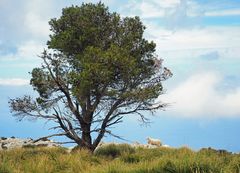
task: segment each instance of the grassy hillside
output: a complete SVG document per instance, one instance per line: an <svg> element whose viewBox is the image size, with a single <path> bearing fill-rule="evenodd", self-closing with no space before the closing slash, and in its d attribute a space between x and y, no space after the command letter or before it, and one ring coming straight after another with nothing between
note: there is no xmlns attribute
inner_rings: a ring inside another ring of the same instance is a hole
<svg viewBox="0 0 240 173"><path fill-rule="evenodd" d="M141 148L135 149L129 146L130 145L111 145L100 148L93 154L92 154L85 150L75 151L69 154L65 148L57 148L53 149L47 148L33 148L17 149L9 151L0 151L0 173L82 173L128 173L240 173L240 154L220 153L213 150L202 150L198 152L195 152L187 148L173 149L169 148L147 149Z"/></svg>

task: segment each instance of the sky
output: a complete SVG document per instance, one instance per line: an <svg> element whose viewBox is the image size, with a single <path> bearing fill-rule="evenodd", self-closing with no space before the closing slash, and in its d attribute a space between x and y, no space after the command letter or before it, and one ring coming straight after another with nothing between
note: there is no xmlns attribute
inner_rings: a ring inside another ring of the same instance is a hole
<svg viewBox="0 0 240 173"><path fill-rule="evenodd" d="M163 83L165 94L156 99L170 104L166 109L157 111L154 115L149 115L152 123L148 125L142 125L135 116L130 116L124 119L124 123L119 125L111 130L131 142L136 141L145 143L148 136L160 139L165 144L175 147L188 146L195 150L205 147L211 147L219 149L226 149L233 152L240 152L240 140L239 136L240 128L240 0L121 0L102 0L104 4L108 6L110 11L119 13L122 17L131 16L139 16L146 27L144 37L149 40L153 40L157 45L156 52L159 58L164 59L164 65L172 71L173 77ZM38 56L44 49L50 33L48 22L51 18L59 18L62 8L73 5L80 5L84 2L95 2L99 1L61 0L0 0L0 122L0 136L13 136L25 138L29 137L36 138L52 133L48 129L50 125L42 121L30 122L26 121L18 122L11 114L8 105L8 100L26 94L34 95L29 82L30 77L29 72L35 67L39 66L41 62ZM107 141L123 142L108 136L103 140Z"/></svg>

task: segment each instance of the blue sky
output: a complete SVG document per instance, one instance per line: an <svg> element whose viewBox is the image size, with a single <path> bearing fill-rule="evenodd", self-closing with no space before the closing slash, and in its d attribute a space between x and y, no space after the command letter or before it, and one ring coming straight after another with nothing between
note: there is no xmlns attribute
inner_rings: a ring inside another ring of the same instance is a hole
<svg viewBox="0 0 240 173"><path fill-rule="evenodd" d="M133 0L129 1L105 0L104 3L109 7L110 11L115 11L124 16L139 16L147 28L144 37L157 43L157 55L164 59L164 65L172 70L174 76L163 84L167 93L157 99L171 104L165 111L157 111L150 126L141 126L136 117L125 118L125 123L115 127L113 131L130 141L138 141L145 144L147 136L161 139L164 143L174 147L187 146L197 150L202 147L224 148L236 152L240 152L239 137L240 125L240 0L160 0ZM48 23L49 19L61 16L61 8L72 5L81 5L82 1L72 0L0 0L0 7L0 123L0 136L12 136L36 138L50 133L48 129L49 125L42 122L18 122L12 117L7 104L9 98L13 98L25 94L34 94L29 84L29 71L40 64L40 60L36 57L41 53L45 46L50 34ZM104 141L118 141L111 137L106 137ZM85 2L98 2L96 1L84 1Z"/></svg>

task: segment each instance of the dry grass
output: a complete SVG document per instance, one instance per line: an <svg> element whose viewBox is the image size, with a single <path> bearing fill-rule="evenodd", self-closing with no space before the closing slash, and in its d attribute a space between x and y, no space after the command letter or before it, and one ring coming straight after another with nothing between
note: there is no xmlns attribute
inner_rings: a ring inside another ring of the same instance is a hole
<svg viewBox="0 0 240 173"><path fill-rule="evenodd" d="M151 173L226 173L240 173L240 154L219 153L210 150L206 150L198 152L195 152L187 148L173 149L169 148L149 149L140 148L138 149L134 149L127 145L123 145L121 146L112 146L100 148L94 155L85 150L80 150L73 153L69 153L63 148L57 148L53 149L45 148L32 148L18 149L7 151L0 151L0 173L82 173Z"/></svg>

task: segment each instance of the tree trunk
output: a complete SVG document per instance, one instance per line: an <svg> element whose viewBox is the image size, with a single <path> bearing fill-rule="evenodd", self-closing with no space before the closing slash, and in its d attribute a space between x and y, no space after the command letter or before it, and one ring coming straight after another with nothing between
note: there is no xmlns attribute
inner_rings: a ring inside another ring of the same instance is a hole
<svg viewBox="0 0 240 173"><path fill-rule="evenodd" d="M92 143L91 132L90 134L91 127L90 129L91 124L84 123L82 126L82 135L81 139L82 137L82 142L80 146L81 148L85 148L93 152L95 148L93 147Z"/></svg>

